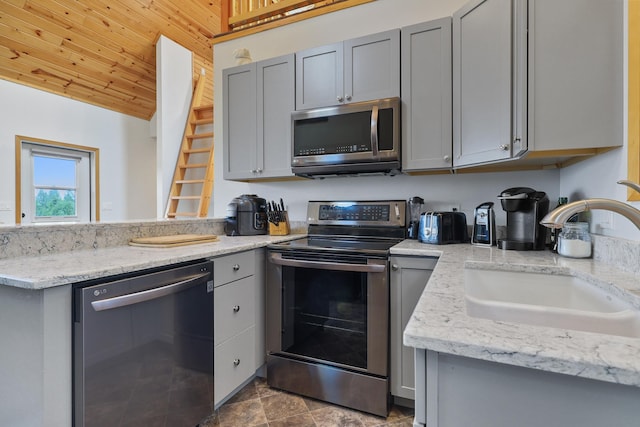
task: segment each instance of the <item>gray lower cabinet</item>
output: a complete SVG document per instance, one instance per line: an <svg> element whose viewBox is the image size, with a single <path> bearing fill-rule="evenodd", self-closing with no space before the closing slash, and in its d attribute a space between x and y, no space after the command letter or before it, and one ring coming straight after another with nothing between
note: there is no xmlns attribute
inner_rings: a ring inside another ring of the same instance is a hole
<svg viewBox="0 0 640 427"><path fill-rule="evenodd" d="M250 379L265 362L264 351L264 254L262 250L255 250L228 255L214 259L214 389L215 407L219 406Z"/></svg>
<svg viewBox="0 0 640 427"><path fill-rule="evenodd" d="M69 426L73 424L72 410L73 406L72 331L72 284L38 290L19 288L0 284L0 340L2 347L0 354L0 426L19 426L48 427Z"/></svg>
<svg viewBox="0 0 640 427"><path fill-rule="evenodd" d="M402 159L402 168L405 172L452 168L452 53L451 17L440 19L402 28L401 37Z"/></svg>
<svg viewBox="0 0 640 427"><path fill-rule="evenodd" d="M414 426L445 427L473 426L478 427L566 427L570 426L591 427L611 426L616 427L636 426L640 417L640 388L593 380L578 377L440 353L416 348L416 405Z"/></svg>
<svg viewBox="0 0 640 427"><path fill-rule="evenodd" d="M437 262L437 258L401 256L392 256L390 260L391 265L390 282L390 303L391 307L390 332L391 395L407 399L414 400L414 349L403 345L403 332L426 285Z"/></svg>
<svg viewBox="0 0 640 427"><path fill-rule="evenodd" d="M294 56L291 54L223 70L223 117L224 179L235 180L250 180L288 177L293 176L291 170L291 126L290 113L295 109Z"/></svg>
<svg viewBox="0 0 640 427"><path fill-rule="evenodd" d="M579 154L581 149L607 148L621 145L623 112L623 0L578 0L473 0L453 14L453 165L457 168L526 157L530 159Z"/></svg>
<svg viewBox="0 0 640 427"><path fill-rule="evenodd" d="M296 109L301 110L399 96L400 92L400 31L397 29L348 40L333 44L307 49L296 53Z"/></svg>

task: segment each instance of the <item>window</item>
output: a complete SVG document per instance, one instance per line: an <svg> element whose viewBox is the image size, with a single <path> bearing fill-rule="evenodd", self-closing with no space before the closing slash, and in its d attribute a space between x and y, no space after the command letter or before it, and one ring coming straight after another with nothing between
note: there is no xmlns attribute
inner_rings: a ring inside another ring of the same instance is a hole
<svg viewBox="0 0 640 427"><path fill-rule="evenodd" d="M98 176L97 171L99 151L94 148L16 136L16 223L87 222L99 220L98 209Z"/></svg>

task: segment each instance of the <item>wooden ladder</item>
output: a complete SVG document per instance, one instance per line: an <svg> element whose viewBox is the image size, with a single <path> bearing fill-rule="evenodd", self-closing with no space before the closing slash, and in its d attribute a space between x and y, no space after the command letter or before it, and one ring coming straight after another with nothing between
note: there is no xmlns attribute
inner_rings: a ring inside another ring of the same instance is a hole
<svg viewBox="0 0 640 427"><path fill-rule="evenodd" d="M199 76L195 87L186 124L170 191L165 216L166 218L189 217L203 218L207 216L213 187L214 162L213 131L197 133L199 126L208 126L212 129L213 119L213 105L200 105L205 87L205 74ZM188 209L184 210L185 205Z"/></svg>

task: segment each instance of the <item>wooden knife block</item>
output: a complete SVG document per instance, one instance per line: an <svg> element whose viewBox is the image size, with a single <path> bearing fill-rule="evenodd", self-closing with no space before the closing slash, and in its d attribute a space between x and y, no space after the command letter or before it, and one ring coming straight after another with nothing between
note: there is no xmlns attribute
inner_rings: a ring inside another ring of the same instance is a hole
<svg viewBox="0 0 640 427"><path fill-rule="evenodd" d="M269 235L279 236L286 235L290 234L290 227L288 217L288 213L285 211L283 211L282 214L284 221L280 221L277 226L271 222L268 223L269 227Z"/></svg>

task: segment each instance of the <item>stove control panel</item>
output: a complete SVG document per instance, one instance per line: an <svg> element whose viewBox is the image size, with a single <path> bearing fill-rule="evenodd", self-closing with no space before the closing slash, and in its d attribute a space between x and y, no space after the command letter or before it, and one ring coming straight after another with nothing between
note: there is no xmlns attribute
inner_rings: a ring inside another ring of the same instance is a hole
<svg viewBox="0 0 640 427"><path fill-rule="evenodd" d="M405 218L406 201L310 201L308 207L308 224L344 225L372 225L395 226L404 226Z"/></svg>
<svg viewBox="0 0 640 427"><path fill-rule="evenodd" d="M370 221L380 221L385 222L389 220L390 206L386 205L351 205L329 204L320 205L319 220L344 221L357 221L361 220Z"/></svg>

